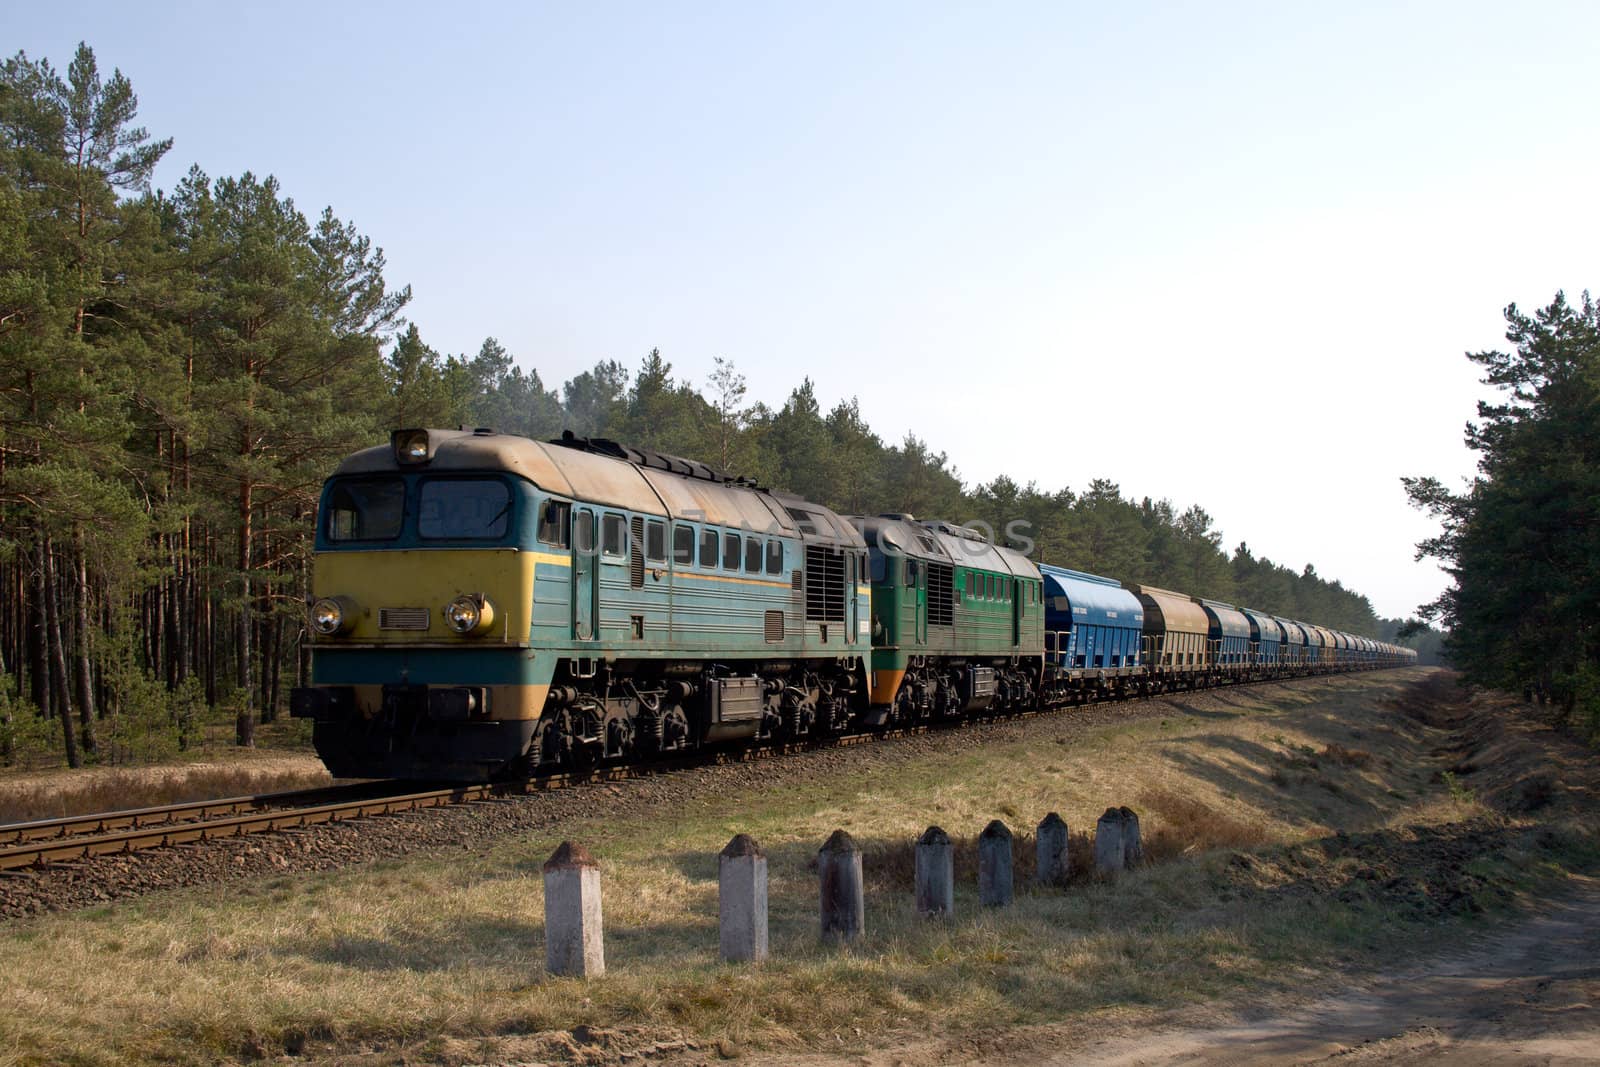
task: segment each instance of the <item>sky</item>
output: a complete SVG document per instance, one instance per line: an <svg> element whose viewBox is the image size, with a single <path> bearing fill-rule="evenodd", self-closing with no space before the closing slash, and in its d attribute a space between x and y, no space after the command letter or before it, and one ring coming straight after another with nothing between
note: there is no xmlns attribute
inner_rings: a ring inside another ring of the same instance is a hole
<svg viewBox="0 0 1600 1067"><path fill-rule="evenodd" d="M913 433L947 455L969 485L1003 475L1050 490L1108 477L1130 495L1205 506L1226 542L1365 592L1381 615L1404 616L1444 588L1446 577L1412 550L1434 525L1407 505L1400 477L1430 473L1458 485L1474 469L1461 432L1486 390L1463 352L1505 347L1502 311L1597 287L1600 63L1600 4L1368 4L771 3L135 5L87 2L69 19L38 3L7 11L0 46L66 66L80 38L132 80L150 133L175 140L154 181L169 190L195 164L212 176L270 172L308 215L330 206L386 251L390 284L413 286L409 317L436 350L471 354L490 335L553 386L607 358L632 366L657 346L679 377L701 386L720 356L748 378L749 398L776 406L809 375L825 408L851 396L888 443Z"/></svg>

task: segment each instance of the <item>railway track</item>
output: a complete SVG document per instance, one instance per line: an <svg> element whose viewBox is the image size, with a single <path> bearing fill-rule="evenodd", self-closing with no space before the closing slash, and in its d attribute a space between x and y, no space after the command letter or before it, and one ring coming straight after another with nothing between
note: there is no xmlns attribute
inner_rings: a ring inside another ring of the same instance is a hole
<svg viewBox="0 0 1600 1067"><path fill-rule="evenodd" d="M414 783L376 782L293 793L233 798L87 815L0 826L0 871L125 854L143 850L475 802L564 788L578 784L612 782L655 775L713 762L730 762L775 757L806 747L853 744L873 740L878 734L846 735L807 745L774 746L734 753L697 754L638 767L601 767L577 773L554 773L526 779L480 784L458 784L417 791Z"/></svg>
<svg viewBox="0 0 1600 1067"><path fill-rule="evenodd" d="M0 871L46 866L158 848L490 800L553 790L579 784L612 782L653 776L709 763L750 762L821 747L843 747L891 737L971 727L1069 710L1081 704L1068 704L1057 707L1023 710L996 717L921 724L884 731L847 734L817 740L711 752L696 752L639 766L602 766L579 772L559 772L503 782L451 785L417 791L415 782L367 782L302 791L220 799L4 825L0 825ZM1116 703L1149 698L1131 693L1098 703ZM1287 679L1258 679L1257 683Z"/></svg>

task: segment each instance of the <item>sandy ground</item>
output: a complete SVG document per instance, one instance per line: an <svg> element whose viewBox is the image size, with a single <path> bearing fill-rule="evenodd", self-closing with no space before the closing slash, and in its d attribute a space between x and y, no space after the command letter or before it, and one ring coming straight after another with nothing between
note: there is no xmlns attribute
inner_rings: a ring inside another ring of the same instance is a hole
<svg viewBox="0 0 1600 1067"><path fill-rule="evenodd" d="M1548 904L1469 953L1437 959L1292 1013L1211 1029L1164 1032L1117 1040L1033 1061L1044 1065L1095 1064L1107 1067L1141 1067L1153 1064L1445 1064L1454 1067L1600 1063L1600 883L1590 883L1573 895Z"/></svg>
<svg viewBox="0 0 1600 1067"><path fill-rule="evenodd" d="M792 1064L807 1067L993 1067L1014 1064L1042 1067L1167 1067L1264 1067L1268 1065L1444 1065L1448 1067L1563 1067L1575 1064L1600 1064L1600 881L1591 881L1477 943L1472 951L1415 963L1396 974L1363 981L1351 991L1285 1010L1260 1012L1221 1026L1153 1030L1099 1039L1081 1022L973 1037L965 1043L929 1042L853 1056L803 1055L756 1056L745 1061L763 1065Z"/></svg>

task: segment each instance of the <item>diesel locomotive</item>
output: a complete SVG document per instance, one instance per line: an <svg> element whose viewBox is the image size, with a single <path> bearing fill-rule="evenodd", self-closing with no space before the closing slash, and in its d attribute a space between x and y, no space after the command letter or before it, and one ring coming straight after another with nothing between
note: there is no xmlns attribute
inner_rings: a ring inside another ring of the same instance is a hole
<svg viewBox="0 0 1600 1067"><path fill-rule="evenodd" d="M319 508L310 613L313 685L292 692L291 714L312 720L317 752L334 776L470 780L642 760L699 747L785 741L1253 679L1402 665L1415 660L1410 650L1177 593L1040 564L961 527L906 515L849 516L681 458L569 434L548 443L484 430L407 429L341 463L324 487Z"/></svg>

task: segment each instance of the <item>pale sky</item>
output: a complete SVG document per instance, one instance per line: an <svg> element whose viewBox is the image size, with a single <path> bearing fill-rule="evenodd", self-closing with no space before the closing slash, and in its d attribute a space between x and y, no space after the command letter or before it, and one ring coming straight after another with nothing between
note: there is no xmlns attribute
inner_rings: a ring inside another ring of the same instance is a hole
<svg viewBox="0 0 1600 1067"><path fill-rule="evenodd" d="M825 407L852 394L889 443L912 431L949 455L969 484L1003 474L1052 489L1109 477L1130 494L1205 505L1232 545L1345 582L1393 617L1438 594L1444 576L1411 554L1431 525L1406 505L1399 476L1429 473L1457 483L1472 467L1460 434L1483 390L1462 351L1504 346L1501 308L1600 286L1596 272L1600 5L1590 4L762 4L321 4L76 4L73 19L38 4L8 11L1 46L66 66L80 37L133 81L150 132L177 140L155 183L170 189L193 162L214 176L271 172L308 215L329 204L386 249L391 284L414 286L410 317L436 349L471 353L491 334L553 386L608 357L632 366L653 346L698 385L721 355L748 376L751 397L776 405L808 373Z"/></svg>

